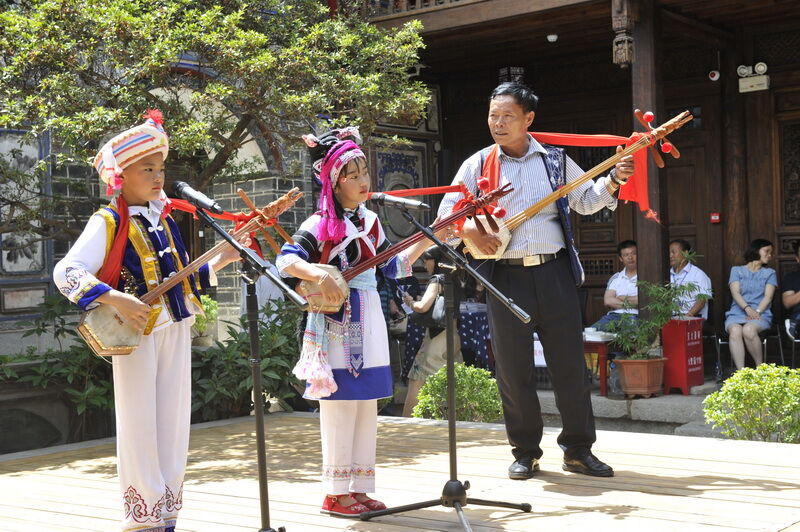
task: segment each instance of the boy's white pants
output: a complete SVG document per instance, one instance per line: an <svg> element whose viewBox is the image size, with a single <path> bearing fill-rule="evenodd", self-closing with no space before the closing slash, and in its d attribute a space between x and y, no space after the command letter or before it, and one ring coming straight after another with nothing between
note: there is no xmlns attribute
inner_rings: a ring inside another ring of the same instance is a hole
<svg viewBox="0 0 800 532"><path fill-rule="evenodd" d="M377 400L319 400L322 449L323 486L326 494L339 495L351 492L367 493L374 492L375 486L376 436L377 430Z"/></svg>
<svg viewBox="0 0 800 532"><path fill-rule="evenodd" d="M191 351L190 328L195 319L188 318L144 336L141 345L129 355L113 357L113 372L116 416L118 472L124 507L123 532L162 532L166 526L174 526L178 512L182 506L182 489L188 451L191 404Z"/></svg>

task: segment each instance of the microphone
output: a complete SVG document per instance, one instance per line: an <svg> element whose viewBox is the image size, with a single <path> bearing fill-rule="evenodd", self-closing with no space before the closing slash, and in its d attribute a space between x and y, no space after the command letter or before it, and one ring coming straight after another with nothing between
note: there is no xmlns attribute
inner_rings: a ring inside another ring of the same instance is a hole
<svg viewBox="0 0 800 532"><path fill-rule="evenodd" d="M405 199L406 198L397 197L384 193L372 193L369 199L383 206L389 206L397 208L413 210L426 210L430 209L430 206L420 201Z"/></svg>
<svg viewBox="0 0 800 532"><path fill-rule="evenodd" d="M224 212L218 203L201 192L194 190L188 183L181 181L176 181L173 186L173 190L176 194L178 196L186 200L199 208L207 210L216 214L221 214Z"/></svg>

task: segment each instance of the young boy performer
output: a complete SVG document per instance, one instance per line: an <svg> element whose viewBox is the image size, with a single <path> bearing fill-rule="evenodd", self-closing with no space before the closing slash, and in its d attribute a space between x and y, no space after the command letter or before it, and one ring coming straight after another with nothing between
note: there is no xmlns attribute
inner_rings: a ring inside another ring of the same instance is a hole
<svg viewBox="0 0 800 532"><path fill-rule="evenodd" d="M59 291L85 311L102 304L112 305L125 320L144 329L151 307L137 298L160 284L163 280L188 264L189 258L175 221L165 212L164 163L168 153L168 138L164 130L160 111L148 111L145 122L116 136L105 144L95 158L94 164L110 195L121 189L120 194L91 217L79 238L55 268L54 279ZM151 334L144 336L140 345L129 355L112 357L117 435L117 462L124 514L121 528L123 532L172 532L182 503L182 488L188 450L191 403L190 327L194 322L194 314L202 313L194 275L165 293L152 307L161 309ZM197 276L203 288L216 284L215 271L238 259L237 253L230 247L200 269Z"/></svg>

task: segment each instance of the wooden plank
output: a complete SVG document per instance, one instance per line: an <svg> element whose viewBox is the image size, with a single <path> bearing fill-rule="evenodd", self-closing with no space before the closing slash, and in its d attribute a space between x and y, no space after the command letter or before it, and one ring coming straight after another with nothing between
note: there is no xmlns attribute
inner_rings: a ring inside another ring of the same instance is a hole
<svg viewBox="0 0 800 532"><path fill-rule="evenodd" d="M420 20L424 27L423 34L430 34L456 28L462 28L490 21L508 19L516 16L533 13L542 14L552 10L562 9L594 1L595 0L493 0L487 1L450 5L443 9L429 11L409 12L403 16L391 15L373 19L377 25L383 27L393 27L402 25L411 20Z"/></svg>
<svg viewBox="0 0 800 532"><path fill-rule="evenodd" d="M561 472L561 456L556 441L558 430L546 429L542 444L545 453L540 474L529 482L510 481L504 472L511 458L503 427L475 424L458 428L459 478L471 480L470 497L533 504L532 514L468 504L465 511L476 532L578 529L582 528L626 530L780 530L800 521L800 466L795 465L796 447L791 445L640 434L600 432L595 452L617 468L614 478L595 478ZM0 488L4 496L0 511L0 530L111 530L117 526L120 505L109 445L92 448L47 454L2 463ZM461 530L455 515L451 509L435 507L360 523L319 515L319 433L317 418L292 414L267 417L271 523L292 530L327 532L343 529L382 532ZM193 431L179 528L184 531L211 532L252 530L260 521L252 421L247 421ZM448 476L447 427L421 422L381 419L379 429L377 495L393 505L436 499Z"/></svg>

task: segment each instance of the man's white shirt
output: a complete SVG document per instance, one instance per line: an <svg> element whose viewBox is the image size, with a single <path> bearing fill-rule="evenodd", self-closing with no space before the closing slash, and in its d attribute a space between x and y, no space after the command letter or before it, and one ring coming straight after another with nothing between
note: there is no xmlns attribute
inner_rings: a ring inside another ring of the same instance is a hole
<svg viewBox="0 0 800 532"><path fill-rule="evenodd" d="M679 298L680 310L682 314L686 314L696 302L698 296L702 294L712 298L712 290L710 278L698 267L689 262L681 271L676 273L672 267L670 270L670 282L674 285L686 285L692 283L697 286L697 291ZM698 315L704 319L707 319L708 309L707 301Z"/></svg>
<svg viewBox="0 0 800 532"><path fill-rule="evenodd" d="M625 297L638 297L638 289L636 285L638 278L638 272L629 277L626 273L624 267L621 271L616 273L609 279L606 290L614 290L616 297L621 299ZM635 307L631 308L624 308L612 310L611 312L618 313L625 313L638 314L638 308Z"/></svg>

